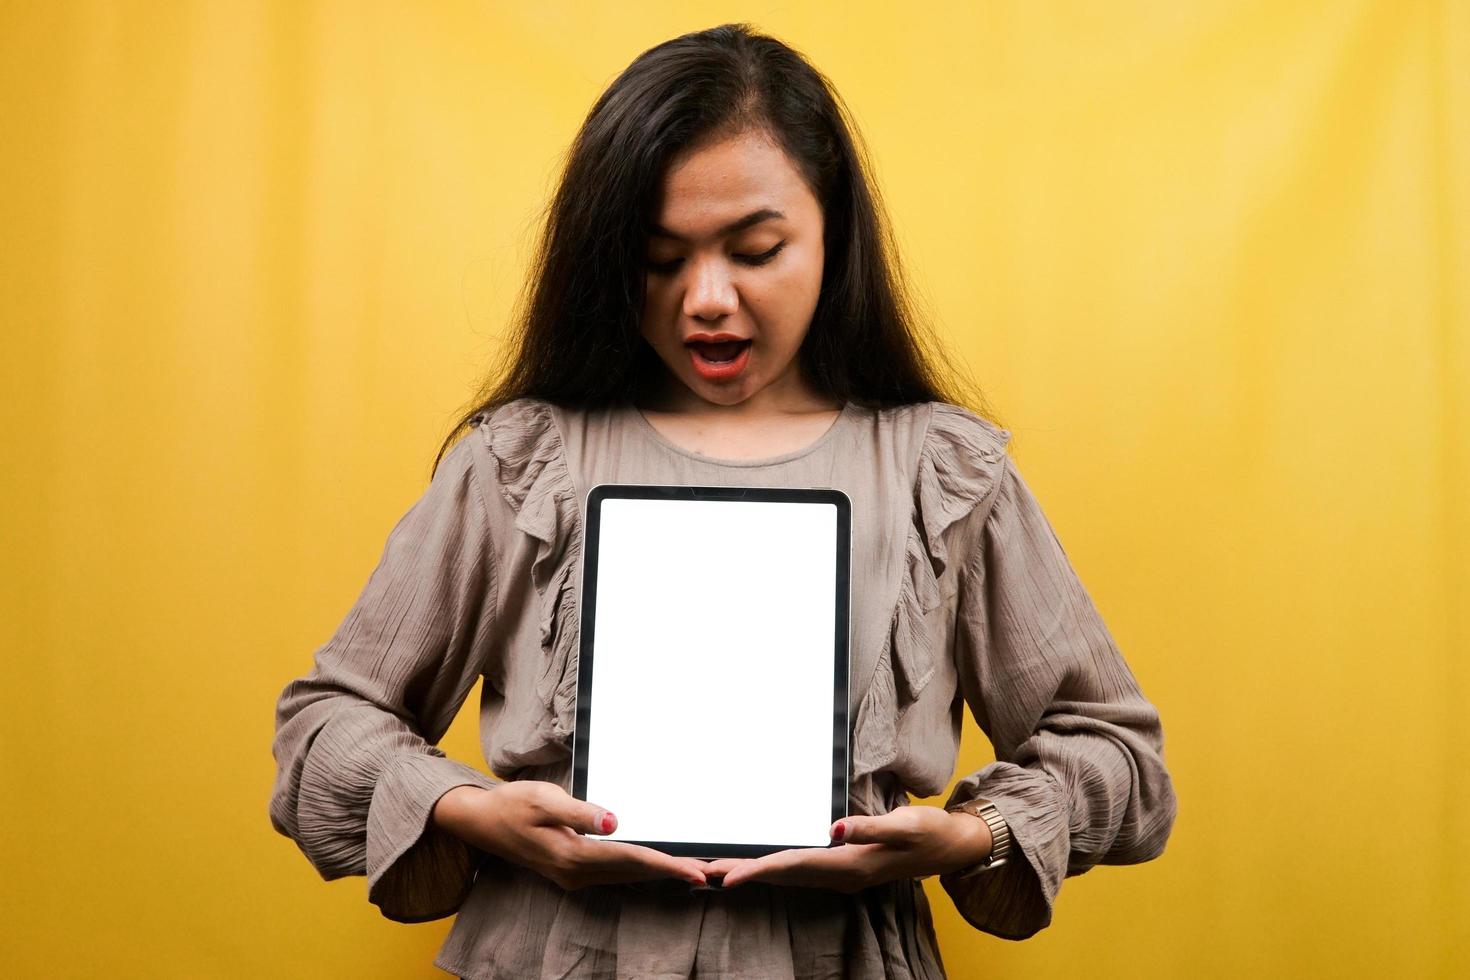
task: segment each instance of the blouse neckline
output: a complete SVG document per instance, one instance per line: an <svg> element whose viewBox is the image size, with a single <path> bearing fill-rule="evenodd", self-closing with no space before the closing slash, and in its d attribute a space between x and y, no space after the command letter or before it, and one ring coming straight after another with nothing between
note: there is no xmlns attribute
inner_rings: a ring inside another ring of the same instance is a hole
<svg viewBox="0 0 1470 980"><path fill-rule="evenodd" d="M803 447L779 455L748 459L728 459L703 455L687 449L673 442L657 430L637 406L629 403L627 407L632 414L637 427L651 442L677 455L700 462L718 466L740 468L760 467L793 461L812 454L833 441L855 410L854 402L846 401L832 423L816 440Z"/></svg>

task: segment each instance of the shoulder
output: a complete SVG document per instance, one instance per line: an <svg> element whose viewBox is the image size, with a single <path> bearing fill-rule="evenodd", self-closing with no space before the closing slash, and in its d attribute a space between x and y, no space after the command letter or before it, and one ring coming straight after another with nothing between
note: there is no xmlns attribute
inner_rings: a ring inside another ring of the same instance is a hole
<svg viewBox="0 0 1470 980"><path fill-rule="evenodd" d="M1010 431L1001 427L963 406L937 401L925 402L927 427L924 441L925 451L932 453L971 453L983 459L994 462L1003 454L1011 435Z"/></svg>
<svg viewBox="0 0 1470 980"><path fill-rule="evenodd" d="M564 452L555 406L543 398L521 397L484 410L473 416L469 422L479 443L493 456L501 467L520 469L532 463Z"/></svg>
<svg viewBox="0 0 1470 980"><path fill-rule="evenodd" d="M1010 432L965 407L933 400L913 407L924 423L918 454L914 495L920 522L924 528L929 551L938 571L944 568L949 559L947 539L953 535L952 529L967 524L972 515L988 511L1005 479L1009 458L1005 450Z"/></svg>
<svg viewBox="0 0 1470 980"><path fill-rule="evenodd" d="M868 409L867 413L876 427L914 445L919 453L929 455L970 451L977 455L991 457L1003 452L1010 439L1010 432L964 406L940 401L928 401Z"/></svg>
<svg viewBox="0 0 1470 980"><path fill-rule="evenodd" d="M547 399L527 396L509 401L478 413L469 420L473 431L462 441L475 443L475 452L484 457L489 481L522 522L530 515L563 511L566 500L575 506L576 491L569 471L559 415L563 411Z"/></svg>
<svg viewBox="0 0 1470 980"><path fill-rule="evenodd" d="M539 397L523 396L482 410L470 418L469 424L481 432L482 437L487 437L492 433L534 433L541 434L552 427L555 407L550 401Z"/></svg>

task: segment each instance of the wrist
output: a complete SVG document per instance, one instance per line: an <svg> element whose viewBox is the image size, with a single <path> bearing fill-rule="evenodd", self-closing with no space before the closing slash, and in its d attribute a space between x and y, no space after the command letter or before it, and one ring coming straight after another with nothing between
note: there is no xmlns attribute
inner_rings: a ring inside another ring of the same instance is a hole
<svg viewBox="0 0 1470 980"><path fill-rule="evenodd" d="M465 834L461 831L466 825L468 816L480 802L480 796L491 791L477 786L464 784L453 787L441 795L435 803L431 811L430 819L435 826L463 839Z"/></svg>
<svg viewBox="0 0 1470 980"><path fill-rule="evenodd" d="M955 837L957 853L961 862L956 870L968 868L986 861L991 855L993 847L993 836L987 823L963 811L953 810L948 812Z"/></svg>
<svg viewBox="0 0 1470 980"><path fill-rule="evenodd" d="M1013 844L1010 828L994 803L984 798L974 798L947 808L950 812L968 816L985 826L986 836L990 837L985 855L972 865L955 870L956 879L963 879L998 868L1007 863Z"/></svg>

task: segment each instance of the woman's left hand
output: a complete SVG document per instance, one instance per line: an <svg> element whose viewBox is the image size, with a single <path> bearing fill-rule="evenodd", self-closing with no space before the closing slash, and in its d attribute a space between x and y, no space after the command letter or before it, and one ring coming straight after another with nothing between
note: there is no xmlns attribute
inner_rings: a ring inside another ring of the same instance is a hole
<svg viewBox="0 0 1470 980"><path fill-rule="evenodd" d="M724 888L750 881L830 889L850 893L892 880L946 873L976 864L989 854L992 842L988 825L973 815L926 805L903 805L884 815L846 817L831 826L832 839L845 845L831 848L810 847L782 850L754 859L726 858L708 862L703 870L708 878L723 876Z"/></svg>

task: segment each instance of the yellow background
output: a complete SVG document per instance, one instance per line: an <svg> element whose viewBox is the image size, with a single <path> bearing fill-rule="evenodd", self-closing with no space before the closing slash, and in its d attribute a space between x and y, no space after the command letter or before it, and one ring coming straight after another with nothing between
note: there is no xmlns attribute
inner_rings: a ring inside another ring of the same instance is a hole
<svg viewBox="0 0 1470 980"><path fill-rule="evenodd" d="M1162 713L1181 811L1162 859L1067 880L1052 928L1019 945L970 930L930 879L943 952L952 977L1448 976L1470 972L1470 743L1466 737L1470 500L1470 12L1446 2L1158 2L953 5L742 3L579 4L557 3L37 3L0 2L0 396L3 400L3 798L0 966L6 976L285 977L443 976L429 964L450 920L408 927L380 918L359 877L325 884L267 818L274 699L341 619L377 559L389 528L424 488L436 443L499 343L557 161L598 93L640 51L675 34L744 18L799 47L832 78L861 123L920 296L1015 434L1013 449L1130 663ZM481 765L469 710L444 742L451 756ZM970 721L960 773L988 761L988 745Z"/></svg>

